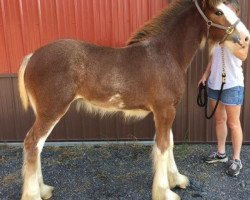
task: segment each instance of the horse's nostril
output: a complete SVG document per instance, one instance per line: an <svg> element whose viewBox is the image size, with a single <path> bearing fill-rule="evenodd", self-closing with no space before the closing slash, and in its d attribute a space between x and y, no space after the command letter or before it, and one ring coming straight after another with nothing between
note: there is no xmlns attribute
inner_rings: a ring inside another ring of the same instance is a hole
<svg viewBox="0 0 250 200"><path fill-rule="evenodd" d="M246 37L245 40L247 43L249 41L249 37Z"/></svg>

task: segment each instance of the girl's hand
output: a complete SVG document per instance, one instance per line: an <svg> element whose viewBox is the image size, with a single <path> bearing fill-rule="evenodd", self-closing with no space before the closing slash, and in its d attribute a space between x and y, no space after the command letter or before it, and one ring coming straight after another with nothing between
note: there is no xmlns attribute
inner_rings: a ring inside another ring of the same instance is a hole
<svg viewBox="0 0 250 200"><path fill-rule="evenodd" d="M205 86L205 83L207 79L207 77L203 75L199 82L198 83L198 88L201 83Z"/></svg>

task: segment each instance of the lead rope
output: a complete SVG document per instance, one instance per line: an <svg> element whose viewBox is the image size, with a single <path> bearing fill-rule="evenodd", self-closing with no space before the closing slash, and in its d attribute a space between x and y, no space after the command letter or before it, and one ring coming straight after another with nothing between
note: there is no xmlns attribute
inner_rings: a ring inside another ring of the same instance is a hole
<svg viewBox="0 0 250 200"><path fill-rule="evenodd" d="M218 100L217 98L216 104L214 109L210 115L208 115L208 101L207 88L207 84L203 85L203 83L200 83L199 88L199 90L197 98L197 104L201 107L205 107L205 116L207 119L211 119L214 115L218 106L220 99L221 101L221 96L224 86L226 82L226 75L225 64L224 51L224 47L221 48L222 62L222 82L220 90L218 96Z"/></svg>

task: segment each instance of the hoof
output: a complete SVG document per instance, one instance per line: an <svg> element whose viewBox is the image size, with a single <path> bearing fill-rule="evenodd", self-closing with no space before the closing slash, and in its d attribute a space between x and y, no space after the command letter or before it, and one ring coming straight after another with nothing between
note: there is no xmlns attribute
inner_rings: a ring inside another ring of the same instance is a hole
<svg viewBox="0 0 250 200"><path fill-rule="evenodd" d="M163 200L181 200L180 196L173 192L174 191L168 190L166 193L166 198Z"/></svg>
<svg viewBox="0 0 250 200"><path fill-rule="evenodd" d="M179 182L177 182L177 186L183 189L186 189L189 184L189 180L186 176L179 174L179 179L178 177Z"/></svg>
<svg viewBox="0 0 250 200"><path fill-rule="evenodd" d="M182 199L178 196L180 195L178 195L169 189L165 190L162 188L157 191L158 192L153 193L152 199L155 200L180 200Z"/></svg>
<svg viewBox="0 0 250 200"><path fill-rule="evenodd" d="M26 194L23 194L21 200L42 200L40 196L36 195L37 196L30 196Z"/></svg>
<svg viewBox="0 0 250 200"><path fill-rule="evenodd" d="M45 199L46 200L51 198L52 196L52 192L53 194L54 187L46 185L42 185L40 188L40 192L42 199Z"/></svg>
<svg viewBox="0 0 250 200"><path fill-rule="evenodd" d="M172 189L176 187L176 186L180 188L184 189L189 185L189 181L187 177L181 174L177 173L177 174L170 176L169 177L169 183L170 189Z"/></svg>

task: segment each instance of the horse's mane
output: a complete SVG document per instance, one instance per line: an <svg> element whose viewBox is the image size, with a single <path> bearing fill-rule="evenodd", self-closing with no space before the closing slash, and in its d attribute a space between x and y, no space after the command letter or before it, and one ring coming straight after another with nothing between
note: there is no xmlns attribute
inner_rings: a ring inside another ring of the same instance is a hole
<svg viewBox="0 0 250 200"><path fill-rule="evenodd" d="M158 15L144 25L136 32L130 38L127 42L126 44L129 45L143 41L148 39L169 28L174 25L174 20L176 20L176 16L180 14L187 7L187 3L191 3L189 2L191 1L177 0L172 3L166 8ZM218 3L222 1L223 0L210 0L207 5L211 7L215 7ZM174 19L171 21L167 19L169 19Z"/></svg>
<svg viewBox="0 0 250 200"><path fill-rule="evenodd" d="M127 45L129 45L143 41L151 37L156 35L169 27L172 23L168 22L170 20L164 20L168 18L168 19L172 18L177 15L184 9L185 5L184 1L178 0L168 6L168 8L166 8L159 14L140 28L139 29L138 31L133 34L131 38L127 41Z"/></svg>

